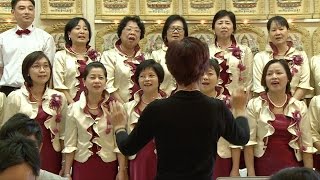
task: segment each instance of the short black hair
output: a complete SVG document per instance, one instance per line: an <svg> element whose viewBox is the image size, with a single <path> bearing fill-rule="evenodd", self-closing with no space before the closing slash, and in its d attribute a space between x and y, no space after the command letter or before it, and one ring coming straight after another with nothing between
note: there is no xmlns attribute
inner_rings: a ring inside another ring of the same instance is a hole
<svg viewBox="0 0 320 180"><path fill-rule="evenodd" d="M188 35L188 28L187 23L184 17L183 17L179 15L170 15L166 20L164 24L164 26L162 32L162 38L165 44L168 45L167 42L168 44L167 36L168 30L171 24L175 21L181 21L183 25L184 33L184 37L187 37Z"/></svg>
<svg viewBox="0 0 320 180"><path fill-rule="evenodd" d="M77 26L80 20L83 20L87 27L89 32L89 40L86 45L88 46L90 42L92 36L92 32L90 24L87 19L80 17L75 17L68 21L68 22L65 27L64 32L64 37L66 44L66 45L71 46L72 46L72 42L70 38L69 40L69 35L68 33L72 31L73 28Z"/></svg>
<svg viewBox="0 0 320 180"><path fill-rule="evenodd" d="M287 94L291 94L290 88L290 84L292 79L292 75L288 64L286 60L284 59L274 59L272 60L271 60L264 66L261 80L261 84L265 89L266 93L269 90L267 86L266 79L267 73L269 66L275 63L278 63L283 66L284 69L286 73L288 80L286 87L286 92Z"/></svg>
<svg viewBox="0 0 320 180"><path fill-rule="evenodd" d="M138 26L141 31L140 36L140 40L144 38L145 31L145 27L143 22L141 20L139 16L125 16L120 22L117 29L117 34L120 39L120 35L121 36L123 30L126 26L129 21L131 21L136 22Z"/></svg>
<svg viewBox="0 0 320 180"><path fill-rule="evenodd" d="M7 121L6 121L0 130L0 140L8 139L18 133L19 134L26 137L32 136L36 137L37 142L39 148L42 142L42 138L41 128L37 121L33 119L32 119L28 116L24 114L20 113L18 113L14 115Z"/></svg>
<svg viewBox="0 0 320 180"><path fill-rule="evenodd" d="M106 79L107 77L107 72L105 67L101 62L95 61L90 63L86 66L86 67L84 71L83 76L83 77L85 81L87 77L90 72L93 68L99 68L103 70L105 77Z"/></svg>
<svg viewBox="0 0 320 180"><path fill-rule="evenodd" d="M18 2L22 0L12 0L11 3L11 8L14 9ZM35 5L35 1L33 0L29 0L33 5L34 7Z"/></svg>
<svg viewBox="0 0 320 180"><path fill-rule="evenodd" d="M291 168L287 168L283 169L271 176L270 180L288 180L286 179L295 180L319 180L320 178L320 174L316 171L309 168L303 167L289 167Z"/></svg>
<svg viewBox="0 0 320 180"><path fill-rule="evenodd" d="M37 176L39 175L40 167L40 159L39 150L37 146L33 140L29 139L17 134L18 135L16 135L4 140L0 140L0 173L13 166L18 165L25 163L29 165L30 166L32 170L34 175Z"/></svg>
<svg viewBox="0 0 320 180"><path fill-rule="evenodd" d="M139 77L141 72L146 69L151 68L154 70L158 78L159 86L160 88L160 84L163 82L164 76L164 71L162 66L154 60L152 59L147 59L149 60L142 61L137 67L135 72L134 77L135 82L139 85Z"/></svg>
<svg viewBox="0 0 320 180"><path fill-rule="evenodd" d="M214 70L216 73L217 79L220 75L220 70L219 61L218 63L217 59L213 58L210 58L209 61L209 67L214 69Z"/></svg>
<svg viewBox="0 0 320 180"><path fill-rule="evenodd" d="M231 11L223 10L218 11L215 15L214 15L212 23L212 30L214 30L215 25L216 21L217 21L222 18L226 16L228 16L230 19L233 25L233 33L237 32L236 31L236 18L235 14Z"/></svg>
<svg viewBox="0 0 320 180"><path fill-rule="evenodd" d="M46 82L47 87L48 86L51 79L52 73L52 67L51 63L49 59L45 53L41 51L34 51L26 56L23 61L22 66L22 74L25 81L27 85L27 86L31 87L33 84L31 77L29 75L29 70L34 63L39 60L43 58L45 58L47 60L50 67L50 76L48 82Z"/></svg>
<svg viewBox="0 0 320 180"><path fill-rule="evenodd" d="M284 17L280 16L275 16L271 18L270 18L267 23L267 29L269 33L271 26L272 22L275 22L277 25L287 27L285 28L289 29L289 24L288 22Z"/></svg>

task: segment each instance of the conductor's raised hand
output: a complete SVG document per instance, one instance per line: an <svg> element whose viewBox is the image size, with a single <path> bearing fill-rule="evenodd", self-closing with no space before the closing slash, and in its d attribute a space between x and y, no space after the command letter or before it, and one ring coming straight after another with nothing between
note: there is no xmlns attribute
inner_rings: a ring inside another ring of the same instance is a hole
<svg viewBox="0 0 320 180"><path fill-rule="evenodd" d="M235 113L239 115L243 115L245 114L245 110L247 102L247 94L244 89L243 87L238 87L240 88L235 89L232 94L231 101L231 105Z"/></svg>
<svg viewBox="0 0 320 180"><path fill-rule="evenodd" d="M109 103L109 110L108 108L104 108L107 114L107 118L110 119L112 126L113 124L114 131L121 128L125 128L127 123L127 115L122 104L120 102L116 101L113 101Z"/></svg>

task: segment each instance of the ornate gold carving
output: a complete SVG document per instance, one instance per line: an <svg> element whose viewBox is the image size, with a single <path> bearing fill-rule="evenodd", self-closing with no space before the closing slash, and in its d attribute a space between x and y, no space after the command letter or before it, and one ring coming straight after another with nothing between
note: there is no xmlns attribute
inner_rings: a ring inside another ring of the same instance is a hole
<svg viewBox="0 0 320 180"><path fill-rule="evenodd" d="M251 33L255 35L256 36L256 40L258 44L259 47L258 47L260 51L265 49L266 43L266 38L264 33L261 29L251 25L247 24L238 24L236 33L237 35L242 34L249 34ZM252 48L251 46L250 48Z"/></svg>
<svg viewBox="0 0 320 180"><path fill-rule="evenodd" d="M104 7L109 8L117 8L115 9L120 8L127 8L128 4L128 0L104 0Z"/></svg>
<svg viewBox="0 0 320 180"><path fill-rule="evenodd" d="M195 25L191 27L190 31L190 35L197 33L201 33L202 32L212 34L214 35L214 31L212 29L210 25L204 24L197 24L199 25Z"/></svg>
<svg viewBox="0 0 320 180"><path fill-rule="evenodd" d="M104 50L103 46L105 42L105 38L104 40L105 35L112 33L116 33L118 25L116 24L110 24L112 25L107 25L103 27L103 29L98 31L95 38L95 47L99 52L103 52Z"/></svg>
<svg viewBox="0 0 320 180"><path fill-rule="evenodd" d="M51 7L62 8L68 8L73 6L75 0L49 0L49 4Z"/></svg>
<svg viewBox="0 0 320 180"><path fill-rule="evenodd" d="M157 9L160 8L158 9L166 8L170 8L171 2L173 0L148 0L147 3L148 8L153 8Z"/></svg>
<svg viewBox="0 0 320 180"><path fill-rule="evenodd" d="M320 43L319 45L320 39L320 27L319 27L314 31L312 41L313 51L313 55L317 55L320 54Z"/></svg>
<svg viewBox="0 0 320 180"><path fill-rule="evenodd" d="M1 22L0 27L0 33L1 33L14 27L15 27L15 24L10 23L2 24Z"/></svg>
<svg viewBox="0 0 320 180"><path fill-rule="evenodd" d="M57 33L64 33L64 30L66 23L60 22L59 23L51 25L50 27L46 27L44 30L50 34Z"/></svg>
<svg viewBox="0 0 320 180"><path fill-rule="evenodd" d="M5 2L0 2L0 7L7 8L11 8L11 2L9 1Z"/></svg>
<svg viewBox="0 0 320 180"><path fill-rule="evenodd" d="M234 7L239 8L255 8L257 5L257 0L233 0L233 3Z"/></svg>
<svg viewBox="0 0 320 180"><path fill-rule="evenodd" d="M299 39L294 40L297 42L293 42L294 46L299 49L301 45L300 43L302 43L302 50L303 50L308 54L306 55L311 56L312 52L311 47L310 49L311 41L310 35L309 31L304 28L304 27L293 24L290 24L290 34L294 34L296 33L300 35L300 37L296 37Z"/></svg>
<svg viewBox="0 0 320 180"><path fill-rule="evenodd" d="M301 0L289 0L291 1L283 0L277 0L277 5L280 7L297 7L301 6Z"/></svg>
<svg viewBox="0 0 320 180"><path fill-rule="evenodd" d="M212 0L191 0L190 2L190 6L193 8L200 9L213 8L213 5Z"/></svg>
<svg viewBox="0 0 320 180"><path fill-rule="evenodd" d="M156 25L151 25L146 27L146 33L144 39L142 39L139 43L140 46L142 50L146 53L151 53L152 49L151 41L155 41L159 38L159 34L161 38L161 36L163 27L163 24L154 24ZM162 41L162 38L161 39Z"/></svg>

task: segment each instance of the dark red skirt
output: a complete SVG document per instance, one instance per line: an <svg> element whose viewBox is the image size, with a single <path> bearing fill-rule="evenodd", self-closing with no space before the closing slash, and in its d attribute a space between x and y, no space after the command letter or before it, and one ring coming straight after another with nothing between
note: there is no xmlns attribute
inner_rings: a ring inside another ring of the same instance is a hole
<svg viewBox="0 0 320 180"><path fill-rule="evenodd" d="M157 157L155 153L155 144L153 140L152 140L144 147L138 152L135 159L129 161L129 174L130 180L154 180L156 176L157 170Z"/></svg>
<svg viewBox="0 0 320 180"><path fill-rule="evenodd" d="M218 155L217 154L213 170L213 180L215 180L219 177L229 177L232 167L232 159L230 158L222 158Z"/></svg>
<svg viewBox="0 0 320 180"><path fill-rule="evenodd" d="M52 145L51 138L51 134L50 130L45 127L44 123L48 117L48 113L47 115L43 110L41 106L39 106L38 114L36 118L35 117L36 120L39 124L40 125L43 137L43 144L40 152L41 164L41 169L51 172L55 174L59 174L60 169L61 171L61 166L62 156L60 152L56 152L53 147Z"/></svg>
<svg viewBox="0 0 320 180"><path fill-rule="evenodd" d="M314 154L313 156L313 160L314 168L318 171L320 171L320 154Z"/></svg>
<svg viewBox="0 0 320 180"><path fill-rule="evenodd" d="M73 164L73 168L72 179L75 180L115 180L118 172L118 165L117 161L115 161L107 163L103 161L102 160L97 154L93 154L86 162L82 163L78 162L79 161L74 160Z"/></svg>
<svg viewBox="0 0 320 180"><path fill-rule="evenodd" d="M302 162L298 162L295 156L295 152L288 144L291 139L292 139L292 135L288 132L287 127L290 125L291 121L283 115L276 115L276 120L272 124L275 129L275 133L269 136L266 150L263 156L259 158L255 158L255 172L257 176L269 176L273 174L282 169L289 167L298 167L303 165Z"/></svg>

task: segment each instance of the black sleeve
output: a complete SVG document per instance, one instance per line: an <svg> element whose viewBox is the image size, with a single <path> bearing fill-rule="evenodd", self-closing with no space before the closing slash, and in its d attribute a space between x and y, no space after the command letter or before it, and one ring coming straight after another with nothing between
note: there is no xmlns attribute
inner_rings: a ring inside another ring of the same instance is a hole
<svg viewBox="0 0 320 180"><path fill-rule="evenodd" d="M152 106L152 103L145 108L140 117L137 124L136 125L132 132L128 136L127 132L123 131L117 133L116 136L116 140L118 147L122 154L128 156L136 154L139 150L143 148L153 137L153 133L152 122L156 116L154 113L155 106Z"/></svg>
<svg viewBox="0 0 320 180"><path fill-rule="evenodd" d="M222 122L221 120L222 126L222 135L226 140L232 144L237 145L246 145L249 140L250 136L250 132L247 118L242 116L240 116L236 118L234 118L231 111L223 104L222 117Z"/></svg>

